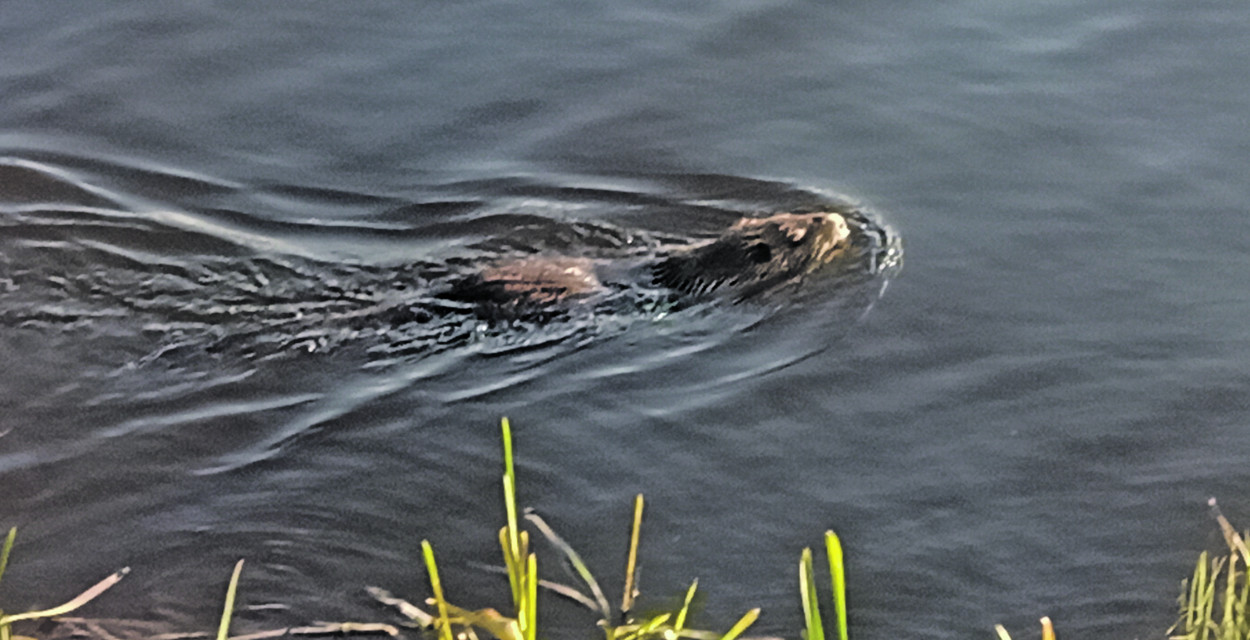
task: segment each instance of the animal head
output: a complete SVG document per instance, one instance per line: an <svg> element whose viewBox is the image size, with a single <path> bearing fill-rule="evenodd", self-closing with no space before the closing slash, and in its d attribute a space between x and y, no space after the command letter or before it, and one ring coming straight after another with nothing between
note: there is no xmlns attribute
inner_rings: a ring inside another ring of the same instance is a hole
<svg viewBox="0 0 1250 640"><path fill-rule="evenodd" d="M765 289L811 272L841 256L850 243L850 230L844 217L839 213L824 212L807 214L783 213L761 218L743 218L714 240L679 252L657 264L652 273L656 284L687 293L704 293L726 286L747 288L742 297L750 295L757 289Z"/></svg>

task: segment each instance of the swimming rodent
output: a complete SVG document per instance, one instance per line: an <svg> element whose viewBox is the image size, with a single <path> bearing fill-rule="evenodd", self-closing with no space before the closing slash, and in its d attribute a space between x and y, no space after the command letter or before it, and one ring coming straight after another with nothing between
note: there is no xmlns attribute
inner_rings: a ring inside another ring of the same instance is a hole
<svg viewBox="0 0 1250 640"><path fill-rule="evenodd" d="M763 217L742 218L715 238L697 243L660 248L654 255L626 267L601 258L536 254L496 261L454 287L447 297L477 303L479 314L498 317L555 307L598 295L613 286L611 276L627 272L647 280L650 286L666 289L680 296L698 296L715 292L727 292L737 301L747 300L764 291L798 279L840 258L850 246L851 233L844 215L831 212L810 213L778 213Z"/></svg>
<svg viewBox="0 0 1250 640"><path fill-rule="evenodd" d="M867 215L851 207L834 213L781 213L735 218L714 235L648 231L592 222L507 219L460 253L429 260L406 260L398 267L328 263L288 256L226 257L198 264L188 261L167 272L124 266L83 269L67 258L68 268L16 269L0 255L0 327L46 328L62 335L72 330L119 331L134 319L146 334L165 335L152 359L188 349L266 357L287 350L323 351L345 343L367 343L378 357L401 357L446 349L488 336L499 336L502 344L546 344L576 336L596 336L641 317L660 319L685 309L741 305L748 311L828 302L868 307L901 259L896 239Z"/></svg>

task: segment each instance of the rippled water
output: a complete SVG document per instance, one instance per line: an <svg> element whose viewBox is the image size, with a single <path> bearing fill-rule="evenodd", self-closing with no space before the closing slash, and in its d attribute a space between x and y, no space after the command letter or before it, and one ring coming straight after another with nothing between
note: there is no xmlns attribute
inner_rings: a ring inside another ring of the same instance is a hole
<svg viewBox="0 0 1250 640"><path fill-rule="evenodd" d="M360 590L367 583L420 597L419 539L433 540L456 598L473 606L500 603L504 584L467 563L496 557L499 416L515 422L522 501L537 508L616 585L632 495L648 495L642 591L660 603L699 576L714 623L762 605L761 633L795 635L799 620L794 570L798 550L834 526L848 547L852 632L858 637L968 637L1002 622L1022 632L1049 614L1065 634L1156 637L1171 623L1176 589L1198 549L1217 542L1203 502L1216 494L1232 519L1245 521L1250 303L1247 220L1250 95L1245 3L837 4L785 1L720 3L500 3L102 4L65 15L37 2L0 5L0 512L21 534L5 584L5 610L51 604L124 564L135 571L88 613L209 627L231 562L246 556L244 624L262 627L319 619L387 617ZM752 307L711 303L674 313L605 313L492 334L461 309L439 314L434 334L405 323L421 285L473 262L495 237L547 238L571 246L629 235L641 248L714 235L738 217L850 199L907 241L907 268L878 300L884 278L805 288L803 296ZM544 614L551 637L581 637L578 613L558 608Z"/></svg>

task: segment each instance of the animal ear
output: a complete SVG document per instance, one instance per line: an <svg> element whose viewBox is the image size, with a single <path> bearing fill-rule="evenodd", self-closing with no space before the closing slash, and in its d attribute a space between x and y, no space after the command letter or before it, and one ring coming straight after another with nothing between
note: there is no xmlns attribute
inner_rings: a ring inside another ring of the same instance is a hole
<svg viewBox="0 0 1250 640"><path fill-rule="evenodd" d="M747 256L753 263L758 264L767 263L772 259L770 247L766 243L760 242L747 247Z"/></svg>
<svg viewBox="0 0 1250 640"><path fill-rule="evenodd" d="M780 223L778 227L790 242L797 244L801 242L808 232L809 226L807 219L798 218L800 219L788 219Z"/></svg>

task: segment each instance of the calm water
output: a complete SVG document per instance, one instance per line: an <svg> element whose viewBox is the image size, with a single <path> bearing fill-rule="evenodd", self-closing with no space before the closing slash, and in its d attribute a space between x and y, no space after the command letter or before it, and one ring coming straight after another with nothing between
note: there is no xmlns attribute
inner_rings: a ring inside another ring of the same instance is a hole
<svg viewBox="0 0 1250 640"><path fill-rule="evenodd" d="M361 592L367 583L423 598L418 542L429 537L449 570L451 596L474 607L503 602L505 584L467 564L496 557L499 416L516 425L522 501L539 509L613 586L619 584L631 496L648 495L642 591L659 605L697 576L709 596L704 622L724 628L747 607L765 608L756 632L797 636L797 552L833 526L849 549L853 634L862 638L988 636L997 621L1026 634L1046 614L1071 636L1159 637L1172 621L1176 589L1198 550L1217 543L1203 504L1213 494L1242 526L1250 521L1250 329L1250 217L1250 45L1245 2L831 3L769 2L182 3L77 5L72 15L34 2L0 4L0 428L0 513L21 535L5 584L5 610L53 604L124 564L134 573L86 613L210 627L231 562L245 556L243 623L263 628L316 619L390 619ZM764 307L711 306L670 314L615 314L484 337L459 324L438 335L406 333L370 314L280 315L280 304L353 300L357 310L395 301L415 265L438 262L498 232L545 225L574 245L581 221L659 238L707 236L738 215L836 199L860 201L907 241L907 268L877 300L884 277ZM585 620L572 608L545 612L550 637L585 637Z"/></svg>

